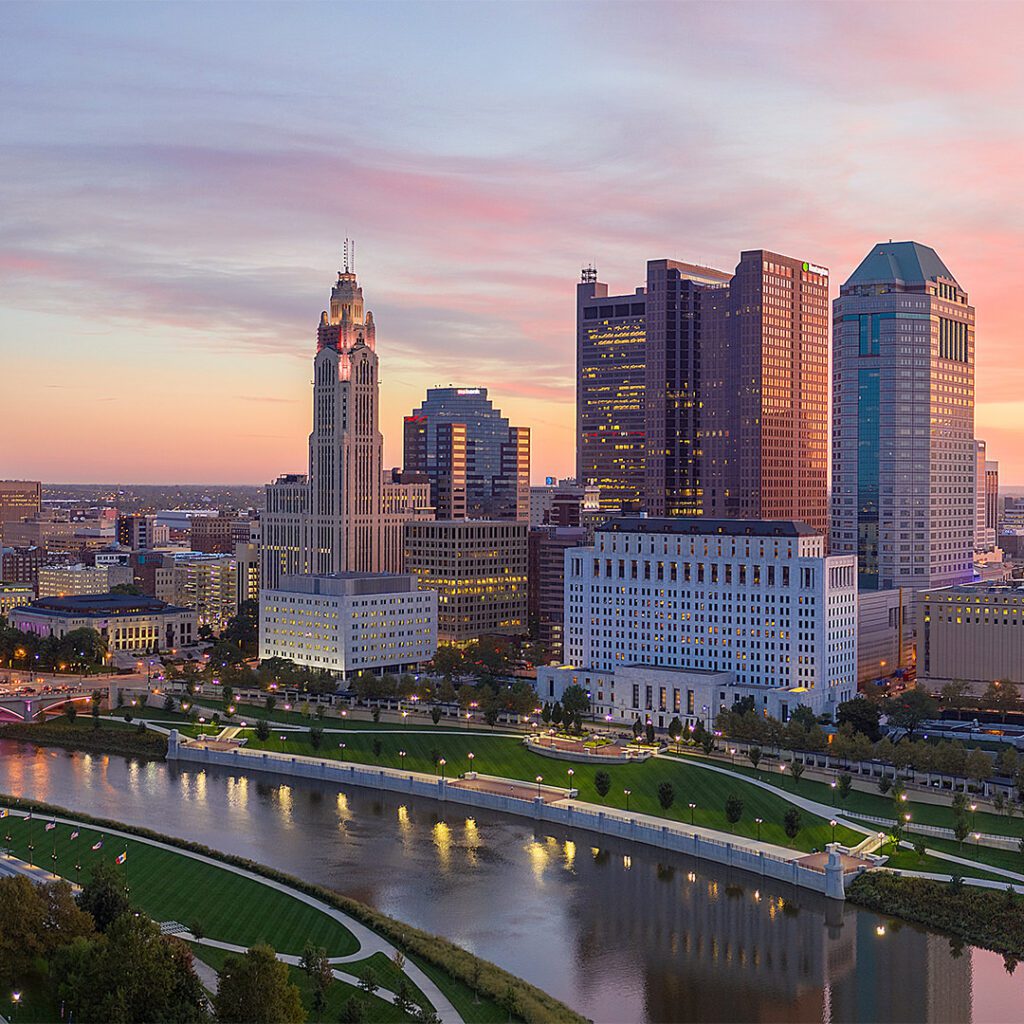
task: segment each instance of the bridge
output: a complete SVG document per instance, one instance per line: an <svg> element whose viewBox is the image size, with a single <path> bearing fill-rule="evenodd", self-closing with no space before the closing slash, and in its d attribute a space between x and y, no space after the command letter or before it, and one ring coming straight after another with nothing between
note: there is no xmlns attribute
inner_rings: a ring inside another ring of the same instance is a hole
<svg viewBox="0 0 1024 1024"><path fill-rule="evenodd" d="M43 719L49 714L61 714L69 702L74 704L77 710L81 711L89 708L94 690L90 689L44 694L22 694L0 695L0 722L29 722Z"/></svg>

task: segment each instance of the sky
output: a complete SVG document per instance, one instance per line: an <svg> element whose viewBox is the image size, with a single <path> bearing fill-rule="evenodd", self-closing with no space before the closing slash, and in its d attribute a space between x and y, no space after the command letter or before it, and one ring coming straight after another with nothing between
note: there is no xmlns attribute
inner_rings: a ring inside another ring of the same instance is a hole
<svg viewBox="0 0 1024 1024"><path fill-rule="evenodd" d="M1024 164L1024 5L972 3L478 3L0 4L0 407L5 413L0 476L65 481L264 483L283 472L305 472L315 331L349 235L356 240L356 270L377 323L386 465L401 463L401 420L433 385L483 386L513 423L532 427L534 480L573 472L575 288L581 266L592 263L614 294L642 284L648 258L673 258L731 270L741 249L766 248L830 267L833 293L877 241L913 239L935 247L977 308L977 436L985 438L1005 484L1024 484L1024 328L1021 169Z"/></svg>

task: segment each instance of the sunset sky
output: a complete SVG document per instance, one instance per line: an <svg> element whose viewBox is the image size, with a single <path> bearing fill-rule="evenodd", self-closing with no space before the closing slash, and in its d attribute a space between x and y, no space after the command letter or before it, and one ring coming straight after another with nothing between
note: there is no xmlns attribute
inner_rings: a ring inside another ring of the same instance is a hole
<svg viewBox="0 0 1024 1024"><path fill-rule="evenodd" d="M0 389L5 425L0 474L56 481L260 482L305 468L315 328L340 262L345 234L357 239L357 273L377 323L387 464L401 462L401 419L433 384L484 386L513 423L532 426L534 478L571 473L574 461L574 302L580 267L591 261L614 291L641 285L647 258L669 257L732 270L740 249L765 247L830 267L834 293L875 241L910 238L935 247L977 307L977 436L987 439L1005 484L1024 484L1024 196L1024 4L856 4L488 3L0 5Z"/></svg>

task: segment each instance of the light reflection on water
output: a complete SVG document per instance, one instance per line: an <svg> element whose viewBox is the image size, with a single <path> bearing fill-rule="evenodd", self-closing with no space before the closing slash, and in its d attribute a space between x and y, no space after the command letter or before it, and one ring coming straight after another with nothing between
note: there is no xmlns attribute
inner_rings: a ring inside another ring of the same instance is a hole
<svg viewBox="0 0 1024 1024"><path fill-rule="evenodd" d="M46 750L0 741L0 790L43 799L94 814L141 824L249 857L337 889L421 928L437 932L545 988L597 1021L999 1021L1020 1019L1020 986L994 954L968 949L958 954L947 939L765 880L617 841L598 844L593 834L535 827L529 822L419 800L262 776L174 768L160 763Z"/></svg>

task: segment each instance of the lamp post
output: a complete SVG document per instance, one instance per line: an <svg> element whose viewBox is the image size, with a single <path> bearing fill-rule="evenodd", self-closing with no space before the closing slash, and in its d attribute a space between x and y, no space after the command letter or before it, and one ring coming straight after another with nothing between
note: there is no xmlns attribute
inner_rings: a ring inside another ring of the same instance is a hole
<svg viewBox="0 0 1024 1024"><path fill-rule="evenodd" d="M568 785L569 793L568 797L571 801L573 789L573 784L574 770L570 768L567 773L568 777Z"/></svg>
<svg viewBox="0 0 1024 1024"><path fill-rule="evenodd" d="M729 753L730 751L732 765L735 766L735 756L738 750L734 747L731 747Z"/></svg>
<svg viewBox="0 0 1024 1024"><path fill-rule="evenodd" d="M537 793L538 799L541 798L541 785L543 781L543 775L536 775L537 789Z"/></svg>
<svg viewBox="0 0 1024 1024"><path fill-rule="evenodd" d="M831 828L831 837L833 844L835 841L835 830L838 823L836 819L831 819L829 823Z"/></svg>
<svg viewBox="0 0 1024 1024"><path fill-rule="evenodd" d="M441 770L441 774L442 782L445 778L445 774L446 758L440 758L438 763Z"/></svg>
<svg viewBox="0 0 1024 1024"><path fill-rule="evenodd" d="M694 814L696 806L695 802L690 802L689 805L691 826L694 825Z"/></svg>
<svg viewBox="0 0 1024 1024"><path fill-rule="evenodd" d="M757 838L759 842L761 838L761 824L763 823L763 819L760 817L756 817L755 821L757 828Z"/></svg>
<svg viewBox="0 0 1024 1024"><path fill-rule="evenodd" d="M976 828L976 816L977 804L972 802L969 806L972 816L972 829Z"/></svg>
<svg viewBox="0 0 1024 1024"><path fill-rule="evenodd" d="M831 791L831 804L834 808L835 804L837 783L835 780L834 780L829 783Z"/></svg>
<svg viewBox="0 0 1024 1024"><path fill-rule="evenodd" d="M400 759L400 763L404 772L404 761L406 756L406 752L404 749L398 751Z"/></svg>
<svg viewBox="0 0 1024 1024"><path fill-rule="evenodd" d="M624 793L626 800L626 807L627 813L629 810L629 803L631 794L631 790L627 788L628 789L624 789Z"/></svg>
<svg viewBox="0 0 1024 1024"><path fill-rule="evenodd" d="M343 762L345 759L345 754L344 752L347 745L343 742L338 744L341 753L340 757Z"/></svg>
<svg viewBox="0 0 1024 1024"><path fill-rule="evenodd" d="M403 727L407 727L408 712L404 710L401 713L403 721Z"/></svg>
<svg viewBox="0 0 1024 1024"><path fill-rule="evenodd" d="M13 1008L12 1011L12 1022L16 1019L17 1011L22 999L22 993L17 990L12 992L11 1000Z"/></svg>
<svg viewBox="0 0 1024 1024"><path fill-rule="evenodd" d="M467 758L469 763L469 771L472 772L473 770L473 766L475 755L472 751L467 754Z"/></svg>

